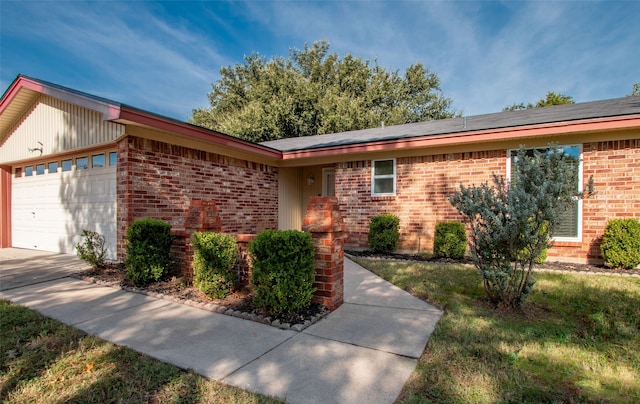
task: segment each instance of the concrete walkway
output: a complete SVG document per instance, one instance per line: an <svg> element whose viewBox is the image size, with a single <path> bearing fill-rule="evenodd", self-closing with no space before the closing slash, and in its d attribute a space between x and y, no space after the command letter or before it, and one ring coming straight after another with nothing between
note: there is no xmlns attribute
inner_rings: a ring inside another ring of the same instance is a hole
<svg viewBox="0 0 640 404"><path fill-rule="evenodd" d="M278 397L290 403L391 403L396 399L406 381L414 369L441 314L438 309L414 297L376 276L345 258L345 304L322 320L300 333L190 307L184 305L69 278L69 273L81 269L82 265L74 256L35 253L32 257L24 250L0 249L0 298L35 309L48 316L109 341L122 345L183 368L191 369L204 376L251 391ZM45 267L56 276L47 277Z"/></svg>

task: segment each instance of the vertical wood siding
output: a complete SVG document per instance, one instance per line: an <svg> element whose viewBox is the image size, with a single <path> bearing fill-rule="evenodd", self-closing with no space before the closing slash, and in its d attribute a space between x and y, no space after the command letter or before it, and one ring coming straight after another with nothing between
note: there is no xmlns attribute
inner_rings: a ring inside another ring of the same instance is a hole
<svg viewBox="0 0 640 404"><path fill-rule="evenodd" d="M7 162L39 157L39 151L29 152L28 148L43 148L43 156L111 142L125 133L125 125L104 121L101 113L74 105L48 96L42 95L32 106L12 129L6 140L0 147L0 162Z"/></svg>
<svg viewBox="0 0 640 404"><path fill-rule="evenodd" d="M298 168L282 168L279 170L278 181L279 196L278 201L278 209L279 229L284 230L301 230L305 206L303 205L302 194L302 169Z"/></svg>

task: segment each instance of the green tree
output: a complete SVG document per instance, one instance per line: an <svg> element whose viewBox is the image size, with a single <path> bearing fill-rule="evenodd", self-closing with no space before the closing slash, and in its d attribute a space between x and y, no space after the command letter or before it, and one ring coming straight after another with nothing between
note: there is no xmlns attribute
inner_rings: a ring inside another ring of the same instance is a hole
<svg viewBox="0 0 640 404"><path fill-rule="evenodd" d="M369 62L349 54L341 58L335 53L329 53L329 44L323 40L301 50L291 50L288 58L276 57L269 60L257 54L246 56L243 63L221 68L221 77L212 87L209 97L210 107L193 110L192 123L255 142L284 138L315 135L375 127L380 126L382 122L389 125L446 118L456 115L451 108L452 100L441 93L439 77L419 63L408 67L403 75L383 69L376 62L371 66Z"/></svg>
<svg viewBox="0 0 640 404"><path fill-rule="evenodd" d="M640 82L638 83L636 83L633 85L631 94L627 95L628 96L640 96Z"/></svg>
<svg viewBox="0 0 640 404"><path fill-rule="evenodd" d="M522 103L516 104L515 103L510 106L505 107L502 111L511 111L528 109L533 108L538 108L556 105L575 104L573 97L550 91L548 91L545 97L538 100L535 104L531 103L526 104Z"/></svg>
<svg viewBox="0 0 640 404"><path fill-rule="evenodd" d="M580 192L577 188L579 165L575 158L564 153L561 148L553 146L543 150L526 150L521 146L514 161L515 165L511 182L507 182L504 177L493 174L493 185L486 183L479 186L466 187L462 185L450 198L450 202L469 221L471 229L471 257L482 276L486 293L493 304L516 308L520 307L536 282L531 278L531 272L542 251L551 247L551 238L559 225L563 214L575 203L575 198L582 198L593 194L592 180L585 191Z"/></svg>

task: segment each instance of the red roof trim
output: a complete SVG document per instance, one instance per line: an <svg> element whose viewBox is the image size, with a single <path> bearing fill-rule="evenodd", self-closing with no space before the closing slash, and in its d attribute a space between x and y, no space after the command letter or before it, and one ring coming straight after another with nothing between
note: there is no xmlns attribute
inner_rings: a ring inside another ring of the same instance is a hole
<svg viewBox="0 0 640 404"><path fill-rule="evenodd" d="M238 150L257 154L274 159L282 159L282 153L274 149L215 132L210 130L150 113L123 105L120 111L120 119L133 122L157 129L172 133L176 133L204 141L211 142Z"/></svg>
<svg viewBox="0 0 640 404"><path fill-rule="evenodd" d="M367 143L287 152L283 152L283 160L290 160L304 158L313 158L358 153L363 153L381 151L389 151L401 149L446 146L472 143L509 140L522 138L572 134L576 133L609 130L615 130L640 127L640 114L631 116L603 118L578 121L557 122L549 124L544 124L496 129L421 137Z"/></svg>
<svg viewBox="0 0 640 404"><path fill-rule="evenodd" d="M74 104L101 112L105 120L112 120L118 117L120 110L120 104L111 103L101 100L93 99L83 94L48 85L27 77L20 75L14 81L6 92L0 102L0 114L2 114L6 108L17 95L21 89L26 89L61 99Z"/></svg>

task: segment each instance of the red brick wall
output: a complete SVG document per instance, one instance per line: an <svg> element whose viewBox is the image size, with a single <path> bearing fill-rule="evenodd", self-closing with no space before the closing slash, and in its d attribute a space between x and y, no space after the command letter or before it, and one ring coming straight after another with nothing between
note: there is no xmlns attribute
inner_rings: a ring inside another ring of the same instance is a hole
<svg viewBox="0 0 640 404"><path fill-rule="evenodd" d="M336 164L336 193L346 225L348 237L346 243L347 247L367 247L368 222L372 216L383 213L393 213L399 215L401 237L399 250L413 251L432 251L435 224L440 221L462 219L448 201L448 196L461 184L470 185L490 181L493 172L506 176L506 150L445 154L397 159L397 192L395 197L371 197L370 161L357 161ZM585 143L583 147L584 183L593 174L597 195L583 202L583 223L582 242L557 242L548 253L549 259L582 262L598 262L601 258L599 249L600 241L608 219L619 217L640 217L640 139L621 141Z"/></svg>
<svg viewBox="0 0 640 404"><path fill-rule="evenodd" d="M192 199L215 200L221 222L221 231L231 233L251 233L278 227L278 189L277 168L265 165L156 141L129 136L123 139L118 145L117 193L118 213L118 259L123 260L123 243L128 226L132 221L146 217L153 217L170 222L173 230L183 230L186 211Z"/></svg>
<svg viewBox="0 0 640 404"><path fill-rule="evenodd" d="M593 175L596 196L583 201L583 233L582 242L556 242L554 246L549 252L549 258L567 257L597 262L601 260L600 249L600 242L608 220L613 218L634 217L640 217L640 139L587 143L583 144L583 170L585 184Z"/></svg>
<svg viewBox="0 0 640 404"><path fill-rule="evenodd" d="M396 196L386 197L371 197L371 161L357 161L337 164L335 188L345 222L348 236L345 244L349 247L367 247L367 236L370 217L384 213L394 213L400 217L400 231L401 235L399 249L412 252L433 250L433 234L437 222L447 220L461 220L461 217L448 201L448 196L459 187L461 183L468 185L489 181L493 172L506 173L506 150L444 154L402 158L397 158Z"/></svg>

